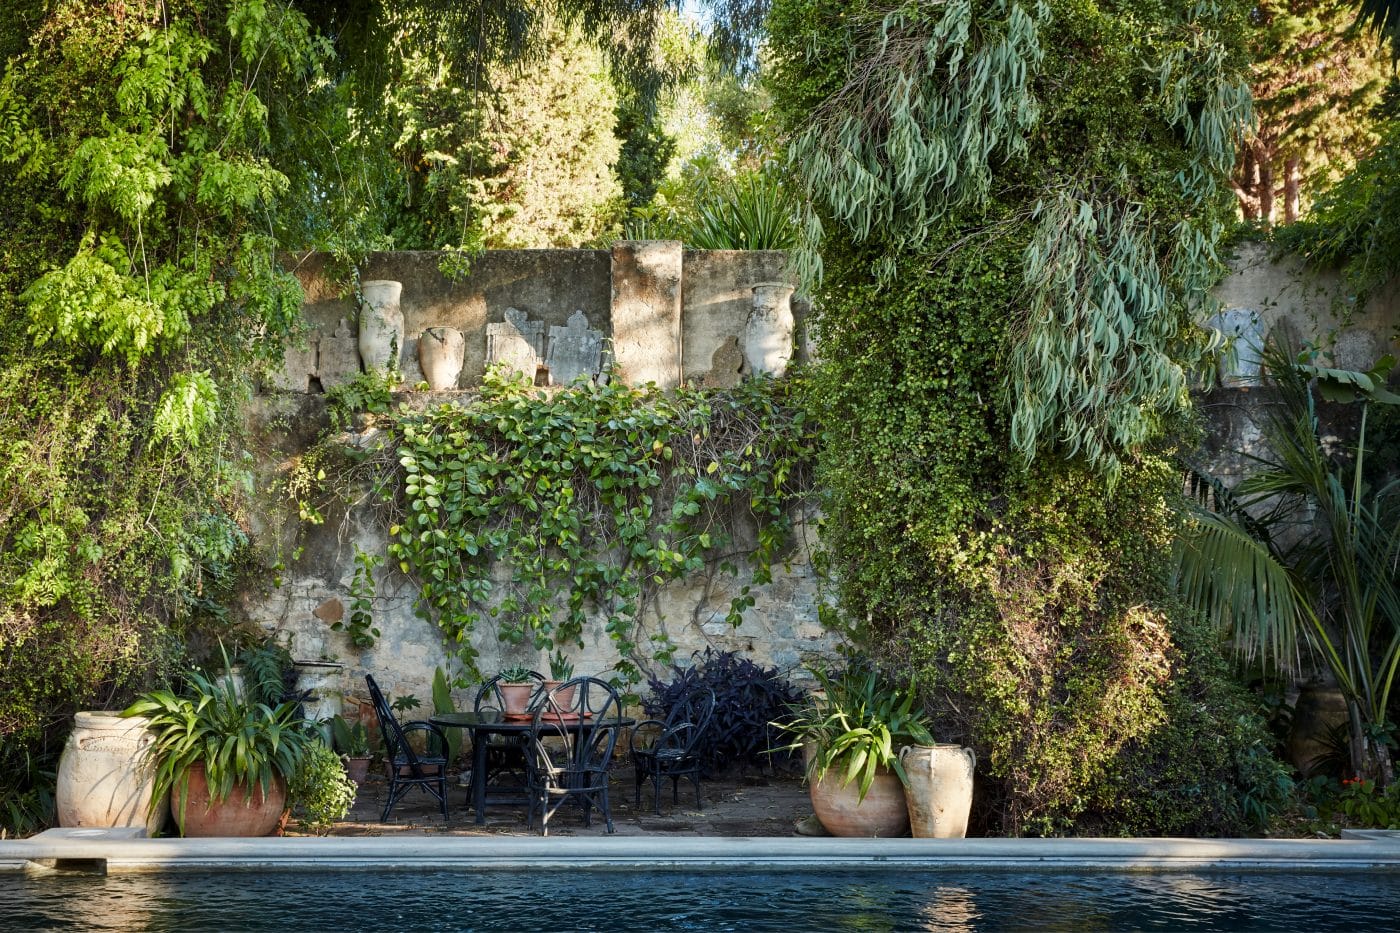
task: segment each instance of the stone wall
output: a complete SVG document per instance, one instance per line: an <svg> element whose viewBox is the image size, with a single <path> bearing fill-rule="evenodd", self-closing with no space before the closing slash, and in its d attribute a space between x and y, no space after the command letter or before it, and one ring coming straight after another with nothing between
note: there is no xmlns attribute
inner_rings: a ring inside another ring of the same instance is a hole
<svg viewBox="0 0 1400 933"><path fill-rule="evenodd" d="M399 358L405 386L399 401L418 406L459 398L479 385L492 352L501 353L501 334L522 337L511 321L523 322L531 340L565 327L580 310L588 328L604 338L621 378L635 384L650 381L667 388L686 382L729 385L752 370L741 352L756 284L784 279L785 254L771 251L683 251L677 242L620 243L609 250L533 250L488 252L474 261L468 276L455 280L440 272L441 253L413 252L372 254L359 269L361 281L388 279L400 282L405 335ZM391 694L413 693L428 704L433 671L449 662L437 628L413 612L415 588L402 574L382 567L376 573L375 623L382 634L372 649L360 652L328 624L347 611L355 548L383 555L386 534L366 508L328 515L324 525L306 528L275 494L279 481L326 426L324 390L355 376L357 303L354 293L335 283L320 256L303 257L295 267L306 294L307 344L288 349L285 370L255 399L248 413L266 495L254 518L255 537L266 550L282 555L285 565L277 579L243 598L248 619L290 641L295 658L333 658L344 665L331 687L362 696L364 673L372 673ZM725 621L732 597L753 577L748 569L676 582L661 589L645 613L644 630L667 635L678 647L678 661L708 647L735 651L799 675L804 658L831 653L834 640L817 624L818 585L809 559L809 522L800 521L795 546L770 584L754 589L755 603L737 629ZM430 327L453 327L465 337L464 363L454 391L408 391L423 378L417 355L418 338ZM476 633L482 671L520 662L546 671L543 652L501 645L485 622ZM599 619L584 634L588 647L572 656L578 673L606 672L618 659ZM793 302L799 318L805 305Z"/></svg>
<svg viewBox="0 0 1400 933"><path fill-rule="evenodd" d="M1367 370L1385 353L1400 354L1400 277L1358 307L1337 274L1308 268L1297 256L1275 257L1269 246L1248 241L1239 246L1231 263L1232 273L1215 289L1238 340L1235 365L1224 363L1219 384L1198 399L1207 429L1202 462L1210 471L1232 483L1251 468L1248 454L1263 454L1261 423L1270 396L1258 380L1253 345L1269 337L1298 347L1313 346L1321 350L1321 364L1346 369Z"/></svg>
<svg viewBox="0 0 1400 933"><path fill-rule="evenodd" d="M784 256L774 252L682 251L676 243L621 243L611 251L557 250L491 252L476 260L469 277L455 282L439 272L440 253L375 254L361 267L361 277L401 280L406 339L400 359L408 386L419 381L415 343L425 328L451 325L467 337L459 391L478 384L486 366L488 326L502 324L510 307L548 328L565 326L576 310L609 341L621 372L630 381L730 383L749 371L741 350L754 284L783 277ZM392 694L414 693L427 702L432 673L447 657L436 628L413 613L413 586L399 574L382 569L377 575L376 621L382 635L372 650L356 652L342 634L331 631L326 620L345 610L355 547L383 554L385 533L362 511L331 515L324 526L301 530L282 502L267 500L254 519L257 538L288 561L279 578L244 599L249 619L290 639L296 657L333 657L344 663L339 686L350 694L360 690L365 672L374 673ZM804 659L830 653L834 641L816 622L821 590L810 562L814 523L799 524L796 546L771 584L755 589L756 603L736 630L725 621L731 597L751 576L714 576L671 583L649 608L645 623L650 631L664 631L679 647L679 659L706 647L739 651L763 663L796 670ZM1384 352L1396 350L1400 282L1359 308L1352 308L1337 277L1306 270L1295 258L1276 261L1258 244L1244 244L1218 293L1236 322L1254 320L1256 335L1277 334L1322 346L1335 366L1367 368ZM288 371L249 410L267 489L325 426L322 365L354 347L333 343L343 318L342 339L352 339L356 310L352 298L334 285L314 255L297 267L307 294L306 319L314 334L308 349L288 351ZM1204 463L1215 472L1236 476L1244 462L1237 451L1259 451L1258 415L1267 393L1237 374L1199 399L1209 427ZM484 627L477 639L484 671L509 663L546 664L539 652L504 650ZM604 671L616 661L600 622L586 634L589 647L574 659L579 673ZM418 406L454 397L448 393L405 392L403 399Z"/></svg>

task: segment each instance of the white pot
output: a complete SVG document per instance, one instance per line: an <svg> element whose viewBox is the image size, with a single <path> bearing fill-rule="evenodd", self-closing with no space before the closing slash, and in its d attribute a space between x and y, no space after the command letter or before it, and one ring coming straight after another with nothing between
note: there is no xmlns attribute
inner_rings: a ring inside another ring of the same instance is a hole
<svg viewBox="0 0 1400 933"><path fill-rule="evenodd" d="M765 373L780 377L785 372L793 354L794 320L791 307L792 285L781 282L766 282L753 285L753 306L747 321L744 342L744 355L751 374Z"/></svg>
<svg viewBox="0 0 1400 933"><path fill-rule="evenodd" d="M906 798L912 833L915 838L961 838L965 836L970 813L976 757L972 749L949 744L932 746L905 746L900 753L900 761L908 780Z"/></svg>
<svg viewBox="0 0 1400 933"><path fill-rule="evenodd" d="M122 718L116 711L85 711L76 713L74 730L70 735L60 759L55 798L58 821L61 827L144 827L153 836L163 822L165 809L162 804L152 813L150 804L154 787L154 762L147 757L147 751L155 737L146 730L149 720L143 717Z"/></svg>
<svg viewBox="0 0 1400 933"><path fill-rule="evenodd" d="M404 345L404 317L400 306L401 282L388 280L369 280L361 283L362 302L359 317L358 343L361 360L366 372L397 367Z"/></svg>
<svg viewBox="0 0 1400 933"><path fill-rule="evenodd" d="M425 378L431 389L440 391L457 388L457 381L464 364L465 350L465 340L460 331L450 327L434 327L424 330L418 342L419 361Z"/></svg>

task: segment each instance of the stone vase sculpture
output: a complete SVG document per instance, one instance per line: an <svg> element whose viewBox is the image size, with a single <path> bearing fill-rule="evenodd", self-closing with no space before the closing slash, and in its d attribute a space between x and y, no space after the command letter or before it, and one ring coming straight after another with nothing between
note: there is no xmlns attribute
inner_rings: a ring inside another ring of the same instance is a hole
<svg viewBox="0 0 1400 933"><path fill-rule="evenodd" d="M361 283L362 302L359 317L358 341L361 360L366 372L391 368L398 369L399 355L404 345L404 318L400 305L402 282L387 280L369 280Z"/></svg>
<svg viewBox="0 0 1400 933"><path fill-rule="evenodd" d="M461 332L451 327L431 327L424 331L418 341L419 362L425 378L431 389L440 391L457 388L457 381L464 364L465 340Z"/></svg>
<svg viewBox="0 0 1400 933"><path fill-rule="evenodd" d="M775 376L783 375L793 355L793 337L795 325L791 307L792 285L781 282L766 282L753 285L753 306L748 318L744 339L744 357L752 374L766 373Z"/></svg>
<svg viewBox="0 0 1400 933"><path fill-rule="evenodd" d="M144 717L123 718L117 711L81 711L75 715L75 726L60 758L55 797L57 818L61 827L144 827L149 835L154 835L164 820L164 804L151 807L155 783L155 763L147 755L155 737L147 731L149 720Z"/></svg>

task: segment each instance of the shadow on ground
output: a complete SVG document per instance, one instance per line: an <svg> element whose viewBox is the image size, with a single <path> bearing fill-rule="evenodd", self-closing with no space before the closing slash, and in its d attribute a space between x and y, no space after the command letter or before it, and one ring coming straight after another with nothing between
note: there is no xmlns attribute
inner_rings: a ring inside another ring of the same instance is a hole
<svg viewBox="0 0 1400 933"><path fill-rule="evenodd" d="M634 786L631 769L614 771L610 785L610 802L616 832L618 836L680 835L732 837L793 835L795 823L811 813L807 792L797 776L784 774L732 773L702 782L703 810L696 807L694 788L682 781L679 803L672 803L669 781L663 785L660 816L653 812L650 785L643 787L641 809L634 805ZM525 807L504 805L486 808L487 825L476 825L464 774L449 776L448 820L444 823L435 800L417 788L396 806L390 822L379 821L387 792L387 782L374 776L361 787L356 803L347 820L336 825L329 834L335 836L438 834L469 835L521 835L540 832L526 828ZM595 810L591 827L584 827L580 809L567 805L550 818L549 835L606 836L604 822Z"/></svg>

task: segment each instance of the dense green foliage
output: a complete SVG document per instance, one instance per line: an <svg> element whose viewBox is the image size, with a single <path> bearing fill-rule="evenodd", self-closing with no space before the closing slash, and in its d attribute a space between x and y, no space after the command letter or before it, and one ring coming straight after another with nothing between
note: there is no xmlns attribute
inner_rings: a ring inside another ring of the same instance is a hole
<svg viewBox="0 0 1400 933"><path fill-rule="evenodd" d="M934 734L975 746L984 778L984 823L1000 832L1148 831L1188 825L1202 832L1236 832L1260 769L1246 751L1260 735L1204 635L1175 603L1167 584L1175 479L1166 442L1188 412L1187 373L1204 346L1192 323L1217 264L1216 243L1232 209L1225 183L1249 109L1244 82L1243 4L1071 2L873 5L787 0L773 6L774 95L795 138L792 168L815 205L806 229L823 234L825 276L818 303L823 362L814 393L825 434L819 480L827 495L823 543L854 638L886 664L911 666L934 714ZM1220 753L1202 757L1194 776L1166 767L1168 757L1208 736L1226 737ZM1103 793L1107 786L1151 797L1148 810ZM1214 787L1208 804L1178 777ZM1203 693L1221 702L1193 706Z"/></svg>
<svg viewBox="0 0 1400 933"><path fill-rule="evenodd" d="M238 502L247 477L232 438L237 404L262 361L278 354L299 306L301 290L277 265L267 220L291 192L289 179L272 162L279 102L296 99L319 73L321 56L304 19L279 5L238 1L165 5L166 17L136 4L116 18L78 3L55 3L20 57L7 61L0 85L0 456L0 665L0 733L31 749L77 704L97 702L181 655L180 635L192 624L218 624L245 542Z"/></svg>
<svg viewBox="0 0 1400 933"><path fill-rule="evenodd" d="M638 663L670 661L672 649L663 621L646 613L659 585L717 562L733 574L742 555L754 566L753 585L767 582L788 541L792 507L806 490L814 440L809 422L794 402L790 382L758 379L731 390L631 388L615 380L545 392L499 373L489 373L479 397L417 413L406 409L383 419L391 434L367 460L351 456L335 465L339 439L304 461L301 469L325 474L325 488L342 492L364 482L383 493L391 561L419 584L418 611L439 626L469 675L478 674L473 632L490 619L500 640L544 650L582 643L586 627L595 617L622 657L617 670L629 683L639 679ZM735 625L754 599L747 583L731 603L730 619Z"/></svg>
<svg viewBox="0 0 1400 933"><path fill-rule="evenodd" d="M1311 201L1351 168L1375 143L1376 109L1391 69L1391 51L1364 33L1357 21L1355 4L1346 0L1310 0L1301 3L1266 0L1255 5L1250 36L1254 61L1250 77L1258 123L1244 145L1234 181L1243 215L1247 220L1295 222ZM1282 194L1282 211L1276 206Z"/></svg>

